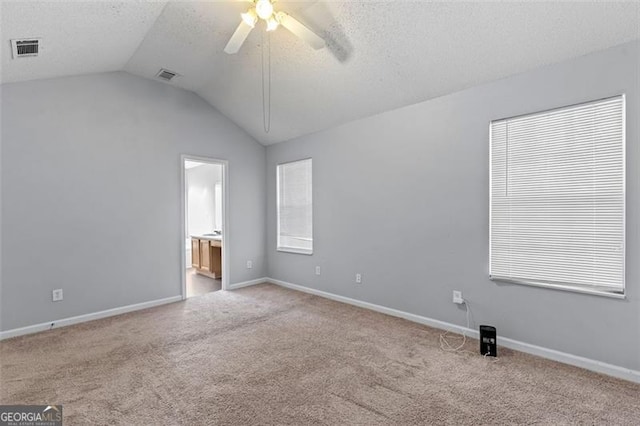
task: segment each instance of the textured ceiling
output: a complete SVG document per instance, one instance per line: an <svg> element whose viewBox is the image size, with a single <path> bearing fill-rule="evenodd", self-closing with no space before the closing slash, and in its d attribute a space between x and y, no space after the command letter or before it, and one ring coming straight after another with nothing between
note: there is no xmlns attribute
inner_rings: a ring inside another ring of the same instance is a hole
<svg viewBox="0 0 640 426"><path fill-rule="evenodd" d="M1 7L0 33L2 38L0 51L2 67L1 82L10 82L118 70L122 69L134 53L151 27L161 13L166 2L128 1L32 1L28 0L16 1L8 1L2 0ZM30 37L43 38L39 57L22 58L13 60L10 45L10 39Z"/></svg>
<svg viewBox="0 0 640 426"><path fill-rule="evenodd" d="M184 1L154 2L127 1L39 2L25 0L18 2L2 1L2 46L7 47L10 38L43 37L43 51L39 57L12 60L9 48L2 49L2 82L6 82L122 69L152 79L161 67L180 73L170 84L194 91L264 144L274 143L327 128L356 119L428 99L541 66L640 38L640 2L435 2L377 1L307 2L279 1L275 8L287 11L328 40L328 48L315 51L282 28L271 34L272 99L271 103L272 119L270 133L263 131L261 73L261 47L263 32L256 27L238 54L228 55L222 52L248 3L241 1Z"/></svg>

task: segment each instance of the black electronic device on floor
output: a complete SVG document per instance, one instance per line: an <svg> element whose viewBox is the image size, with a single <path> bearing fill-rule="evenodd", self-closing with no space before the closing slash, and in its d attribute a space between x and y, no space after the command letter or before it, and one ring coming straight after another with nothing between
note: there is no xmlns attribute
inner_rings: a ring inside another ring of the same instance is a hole
<svg viewBox="0 0 640 426"><path fill-rule="evenodd" d="M479 329L480 333L480 353L485 356L490 356L497 357L497 335L496 328L492 326L484 325L480 325Z"/></svg>

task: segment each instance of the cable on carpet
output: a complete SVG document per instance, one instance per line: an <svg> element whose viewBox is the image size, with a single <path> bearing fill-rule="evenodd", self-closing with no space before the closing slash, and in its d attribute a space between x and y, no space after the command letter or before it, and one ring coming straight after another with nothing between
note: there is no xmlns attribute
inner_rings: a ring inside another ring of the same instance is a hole
<svg viewBox="0 0 640 426"><path fill-rule="evenodd" d="M463 329L462 333L462 342L457 346L452 346L447 339L450 333L451 332L447 331L439 335L439 339L440 345L441 350L445 352L456 353L467 353L475 356L478 353L467 350L462 350L467 341L466 330L470 330L470 308L468 303L465 299L463 302L465 306L466 314L466 329ZM482 358L489 360L493 363L498 362L498 358L490 357L486 354Z"/></svg>
<svg viewBox="0 0 640 426"><path fill-rule="evenodd" d="M465 299L464 304L466 312L466 329L462 331L462 343L455 347L450 344L446 337L451 333L447 331L439 336L440 347L442 351L449 352L459 352L465 346L467 338L466 336L466 332L470 327L470 311L468 303ZM472 352L468 351L461 351L464 352Z"/></svg>

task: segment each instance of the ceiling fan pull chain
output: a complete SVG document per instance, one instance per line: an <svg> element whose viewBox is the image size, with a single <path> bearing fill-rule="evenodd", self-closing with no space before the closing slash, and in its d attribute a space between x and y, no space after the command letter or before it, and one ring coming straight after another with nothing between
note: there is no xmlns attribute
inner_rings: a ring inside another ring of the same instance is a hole
<svg viewBox="0 0 640 426"><path fill-rule="evenodd" d="M270 34L267 32L262 32L262 93L263 115L263 125L265 133L269 133L271 124L271 66L270 43ZM266 49L267 74L265 77L265 50Z"/></svg>

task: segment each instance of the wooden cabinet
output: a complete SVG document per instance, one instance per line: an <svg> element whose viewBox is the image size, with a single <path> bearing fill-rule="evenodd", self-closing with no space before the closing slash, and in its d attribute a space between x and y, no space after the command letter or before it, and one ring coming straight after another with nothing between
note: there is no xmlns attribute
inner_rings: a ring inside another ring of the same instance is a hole
<svg viewBox="0 0 640 426"><path fill-rule="evenodd" d="M217 278L221 277L222 273L221 250L221 246L219 241L211 241L210 252L210 266L209 271ZM214 245L214 243L218 243L218 246Z"/></svg>
<svg viewBox="0 0 640 426"><path fill-rule="evenodd" d="M218 240L203 238L192 237L192 265L197 273L215 278L220 278L222 274L222 242Z"/></svg>
<svg viewBox="0 0 640 426"><path fill-rule="evenodd" d="M192 267L198 269L196 268L200 268L200 243L198 239L192 238L191 242L192 248Z"/></svg>
<svg viewBox="0 0 640 426"><path fill-rule="evenodd" d="M200 240L200 268L206 271L210 270L211 261L210 254L210 240Z"/></svg>

